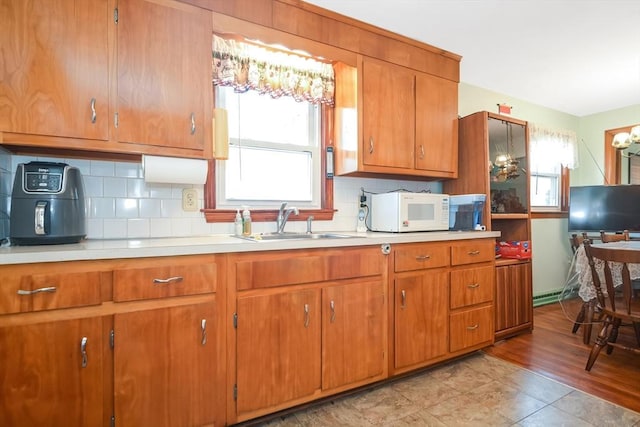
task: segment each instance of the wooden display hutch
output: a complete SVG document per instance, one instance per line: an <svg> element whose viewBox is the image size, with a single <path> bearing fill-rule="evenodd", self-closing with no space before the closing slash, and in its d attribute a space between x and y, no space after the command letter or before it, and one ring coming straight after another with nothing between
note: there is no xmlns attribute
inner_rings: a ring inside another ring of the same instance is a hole
<svg viewBox="0 0 640 427"><path fill-rule="evenodd" d="M443 191L451 195L462 194L485 194L487 198L483 213L484 222L488 230L501 232L500 241L531 241L531 230L529 200L529 177L525 172L528 168L528 139L527 122L510 117L483 111L459 119L459 163L460 179L446 181L443 185ZM497 258L496 263L495 334L496 341L522 332L531 331L533 327L532 277L531 259L515 259Z"/></svg>

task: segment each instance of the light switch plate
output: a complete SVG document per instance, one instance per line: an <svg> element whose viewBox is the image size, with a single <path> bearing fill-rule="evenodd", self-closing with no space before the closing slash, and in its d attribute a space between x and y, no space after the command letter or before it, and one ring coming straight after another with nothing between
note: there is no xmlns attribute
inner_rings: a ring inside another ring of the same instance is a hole
<svg viewBox="0 0 640 427"><path fill-rule="evenodd" d="M198 204L197 189L188 188L183 190L182 195L182 207L183 211L191 212L198 210Z"/></svg>

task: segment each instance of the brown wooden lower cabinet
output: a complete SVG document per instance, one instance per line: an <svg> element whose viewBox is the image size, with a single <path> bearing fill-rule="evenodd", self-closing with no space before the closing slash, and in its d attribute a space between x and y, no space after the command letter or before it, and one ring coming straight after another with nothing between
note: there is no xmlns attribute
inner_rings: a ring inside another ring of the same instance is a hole
<svg viewBox="0 0 640 427"><path fill-rule="evenodd" d="M105 340L103 336L103 317L93 317L14 326L0 326L0 425L15 427L50 426L55 427L72 427L99 426L103 424L103 352Z"/></svg>
<svg viewBox="0 0 640 427"><path fill-rule="evenodd" d="M397 276L394 283L395 303L394 309L395 315L395 358L394 369L401 369L417 365L446 354L448 350L448 319L449 273L445 268L413 272L407 275Z"/></svg>
<svg viewBox="0 0 640 427"><path fill-rule="evenodd" d="M321 338L320 289L306 289L304 290L287 290L268 295L240 296L237 302L237 346L236 350L237 366L237 398L236 409L238 416L262 409L274 407L310 396L321 388L320 346Z"/></svg>
<svg viewBox="0 0 640 427"><path fill-rule="evenodd" d="M495 308L496 312L495 319L496 339L501 339L533 328L532 282L531 279L531 261L524 261L506 265L496 266L496 293Z"/></svg>
<svg viewBox="0 0 640 427"><path fill-rule="evenodd" d="M200 304L140 311L114 315L114 369L115 413L116 425L133 427L146 425L159 427L212 425L216 418L214 401L217 397L215 376L217 360L216 350L215 301Z"/></svg>

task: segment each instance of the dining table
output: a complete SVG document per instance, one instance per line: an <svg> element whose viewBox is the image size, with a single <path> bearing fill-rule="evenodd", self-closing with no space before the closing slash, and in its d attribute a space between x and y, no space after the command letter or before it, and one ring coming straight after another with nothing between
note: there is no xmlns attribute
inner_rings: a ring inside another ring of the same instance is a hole
<svg viewBox="0 0 640 427"><path fill-rule="evenodd" d="M591 301L596 297L596 293L588 260L584 249L584 245L580 245L575 254L574 266L579 286L578 295L586 302ZM622 241L606 243L599 243L591 244L592 247L601 247L621 249L633 251L640 251L640 240L630 240L628 241ZM622 284L621 270L623 265L616 263L612 263L611 268L614 284ZM640 264L628 264L630 275L632 280L640 279ZM598 259L594 259L601 283L604 284L603 267L603 261Z"/></svg>

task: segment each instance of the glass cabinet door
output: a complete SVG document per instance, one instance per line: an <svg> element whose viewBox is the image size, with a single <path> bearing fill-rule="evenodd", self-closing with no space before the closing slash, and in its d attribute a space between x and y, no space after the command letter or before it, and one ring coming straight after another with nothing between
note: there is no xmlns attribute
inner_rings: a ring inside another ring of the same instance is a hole
<svg viewBox="0 0 640 427"><path fill-rule="evenodd" d="M527 157L526 126L518 123L514 123L497 118L489 117L488 122L490 180L490 200L492 213L528 213L529 208L527 184L528 180L527 171Z"/></svg>

